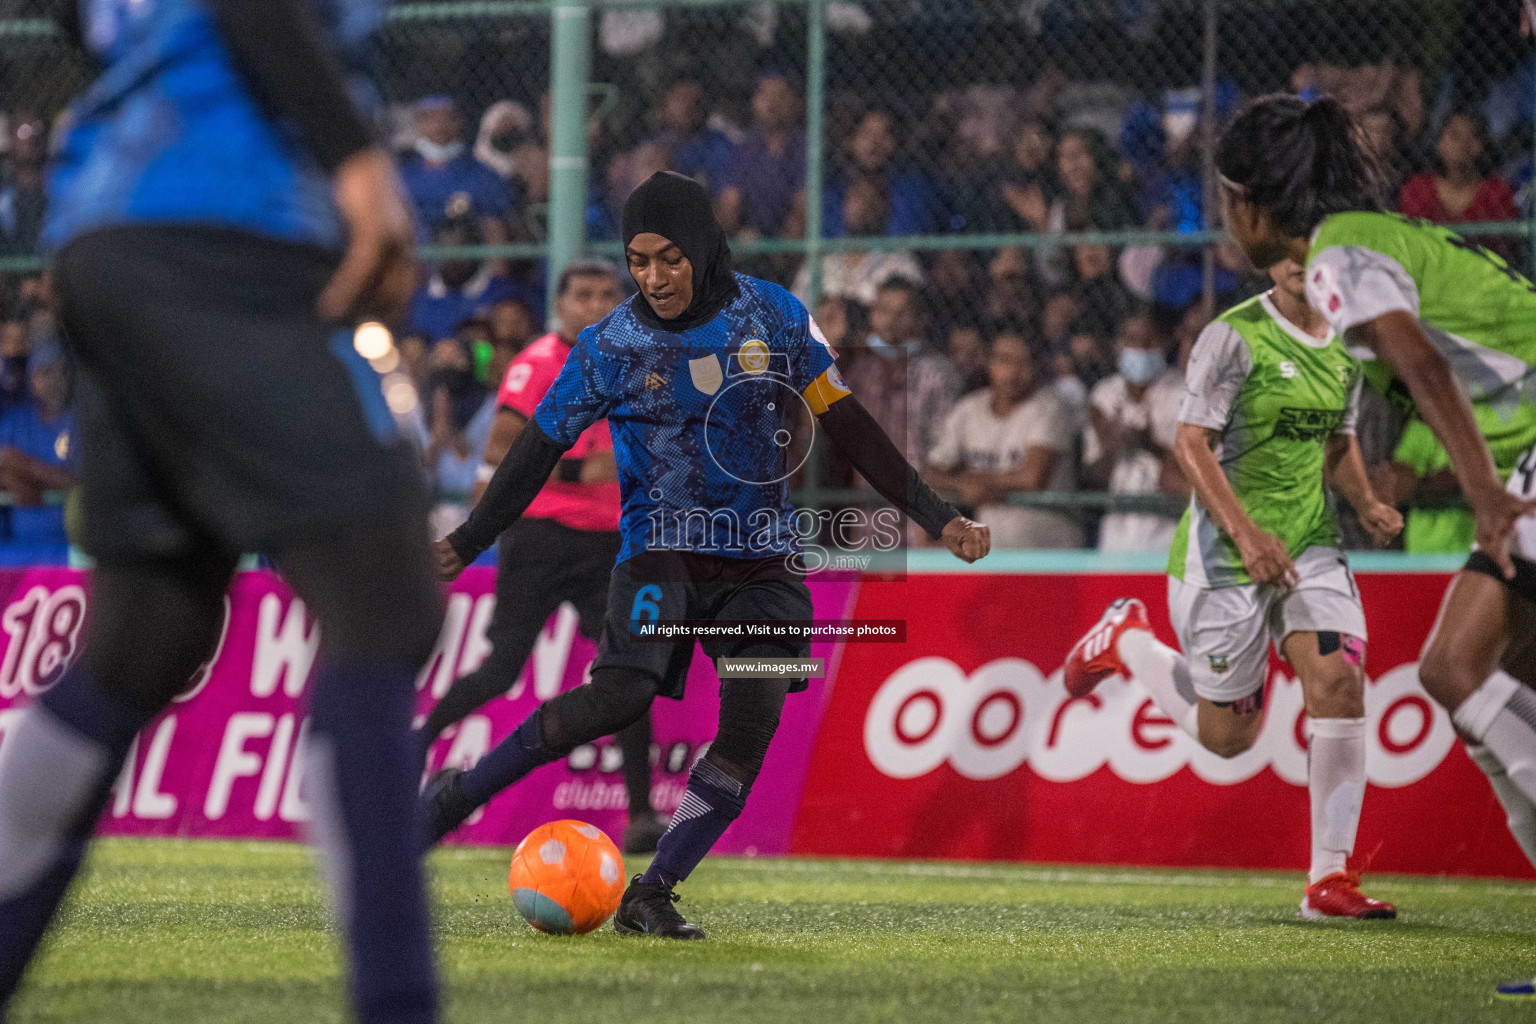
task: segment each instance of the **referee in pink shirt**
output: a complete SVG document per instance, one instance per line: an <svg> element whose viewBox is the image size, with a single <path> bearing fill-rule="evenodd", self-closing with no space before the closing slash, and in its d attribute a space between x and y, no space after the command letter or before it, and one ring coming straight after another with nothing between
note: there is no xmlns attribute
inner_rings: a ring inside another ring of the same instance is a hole
<svg viewBox="0 0 1536 1024"><path fill-rule="evenodd" d="M499 538L496 606L487 633L493 649L478 670L457 680L432 711L418 734L423 754L444 730L511 688L521 672L544 625L562 602L570 601L579 612L581 634L596 640L605 619L609 579L620 548L620 491L607 420L587 428L521 518ZM498 396L498 407L479 475L476 499L563 366L580 332L603 318L624 298L617 272L607 261L574 262L561 274L555 306L559 328L532 343L510 363ZM625 852L652 852L667 823L650 806L652 724L648 714L618 735L629 802L629 822L624 839Z"/></svg>

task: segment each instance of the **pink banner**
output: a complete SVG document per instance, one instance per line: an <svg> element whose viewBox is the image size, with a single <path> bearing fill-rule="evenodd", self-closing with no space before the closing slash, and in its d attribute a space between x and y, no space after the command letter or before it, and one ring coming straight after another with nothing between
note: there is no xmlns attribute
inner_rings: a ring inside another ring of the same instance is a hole
<svg viewBox="0 0 1536 1024"><path fill-rule="evenodd" d="M305 736L305 691L318 644L318 631L300 603L271 572L241 573L230 590L224 631L217 654L173 706L139 736L112 793L100 830L104 835L295 838L307 815L299 752ZM88 599L88 574L60 568L0 570L0 628L5 632L0 674L0 743L25 704L53 685L78 652ZM618 837L626 820L627 801L615 748L605 739L539 771L493 801L454 836L457 842L515 843L534 827L551 819L579 817ZM543 700L582 682L596 647L577 633L575 611L565 606L551 619L520 678L508 681L509 691L446 733L433 749L430 767L470 765L519 724ZM769 854L786 852L795 808L827 692L825 680L813 680L809 692L790 697L779 732L747 811L722 839L722 852ZM681 798L689 766L717 728L718 684L711 664L696 650L685 701L658 700L653 714L659 758L653 768L653 805L669 814ZM493 570L471 569L453 586L438 647L417 682L422 716L456 678L478 667L490 650L484 634L494 606ZM816 618L842 618L855 588L850 584L823 584L814 588ZM837 644L816 644L812 654L835 664Z"/></svg>

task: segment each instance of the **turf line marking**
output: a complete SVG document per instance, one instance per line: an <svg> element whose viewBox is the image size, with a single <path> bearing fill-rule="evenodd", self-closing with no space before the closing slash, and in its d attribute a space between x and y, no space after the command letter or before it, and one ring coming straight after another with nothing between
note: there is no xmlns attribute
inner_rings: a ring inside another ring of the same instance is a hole
<svg viewBox="0 0 1536 1024"><path fill-rule="evenodd" d="M1263 875L1240 877L1180 873L1083 871L940 864L884 864L854 861L803 861L766 858L729 858L728 863L733 867L804 873L838 872L870 875L905 876L1097 885L1294 888L1297 884L1294 878ZM1470 885L1484 891L1536 898L1536 884L1489 881L1481 879L1445 880L1406 876L1388 876L1395 880L1403 880L1416 887L1445 891L1458 891Z"/></svg>

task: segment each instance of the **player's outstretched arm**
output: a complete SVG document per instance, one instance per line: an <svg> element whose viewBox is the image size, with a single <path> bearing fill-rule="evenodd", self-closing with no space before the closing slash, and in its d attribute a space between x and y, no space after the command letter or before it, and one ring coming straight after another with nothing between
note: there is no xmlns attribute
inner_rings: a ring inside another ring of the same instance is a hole
<svg viewBox="0 0 1536 1024"><path fill-rule="evenodd" d="M1257 526L1241 505L1212 449L1219 435L1216 431L1191 423L1179 422L1174 443L1175 456L1185 476L1190 482L1201 504L1237 546L1245 569L1256 584L1290 587L1297 581L1294 565L1283 542Z"/></svg>
<svg viewBox="0 0 1536 1024"><path fill-rule="evenodd" d="M453 579L521 515L556 469L567 447L548 437L535 420L529 420L518 433L487 484L484 493L464 524L436 544L440 574L446 579Z"/></svg>
<svg viewBox="0 0 1536 1024"><path fill-rule="evenodd" d="M819 415L818 422L853 465L892 506L902 510L933 539L942 541L951 552L967 562L975 562L990 551L990 530L986 525L970 520L930 489L869 412L851 395L845 394Z"/></svg>
<svg viewBox="0 0 1536 1024"><path fill-rule="evenodd" d="M1504 489L1468 402L1445 359L1428 340L1414 315L1405 311L1389 311L1355 328L1360 338L1405 382L1419 411L1445 449L1476 519L1478 547L1494 558L1509 579L1515 574L1506 544L1516 520L1536 509L1536 502L1523 502Z"/></svg>
<svg viewBox="0 0 1536 1024"><path fill-rule="evenodd" d="M1385 547L1403 529L1403 517L1396 508L1380 500L1371 485L1356 436L1349 434L1336 434L1328 439L1326 449L1326 474L1331 483L1345 498L1358 515L1361 522L1378 546Z"/></svg>

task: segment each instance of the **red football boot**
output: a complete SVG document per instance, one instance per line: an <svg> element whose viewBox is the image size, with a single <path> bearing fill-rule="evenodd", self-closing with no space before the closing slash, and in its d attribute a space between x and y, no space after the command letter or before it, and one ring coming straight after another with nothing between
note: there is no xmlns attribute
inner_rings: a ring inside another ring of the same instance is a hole
<svg viewBox="0 0 1536 1024"><path fill-rule="evenodd" d="M1124 676L1129 674L1119 656L1117 646L1120 638L1127 629L1151 630L1145 606L1139 599L1127 598L1113 601L1100 620L1069 652L1063 670L1064 683L1070 696L1076 698L1087 696L1103 678L1117 674Z"/></svg>
<svg viewBox="0 0 1536 1024"><path fill-rule="evenodd" d="M1307 887L1300 908L1301 916L1310 919L1339 918L1370 919L1396 919L1397 909L1393 904L1368 897L1359 891L1361 876L1358 869L1350 868L1345 871L1328 876Z"/></svg>

